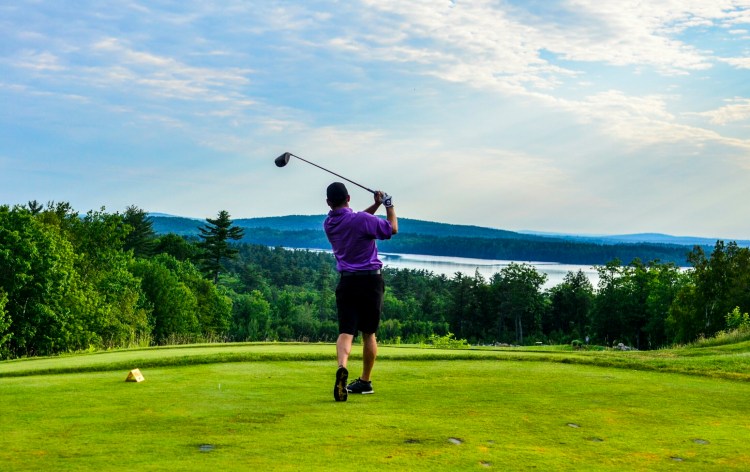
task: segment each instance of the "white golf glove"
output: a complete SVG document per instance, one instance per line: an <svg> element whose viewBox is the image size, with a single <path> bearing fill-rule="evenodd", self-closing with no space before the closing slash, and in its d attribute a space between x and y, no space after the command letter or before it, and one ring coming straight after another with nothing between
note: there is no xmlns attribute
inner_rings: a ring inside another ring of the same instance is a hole
<svg viewBox="0 0 750 472"><path fill-rule="evenodd" d="M393 207L392 198L392 196L391 196L386 193L384 193L382 199L382 203L386 208L390 208Z"/></svg>

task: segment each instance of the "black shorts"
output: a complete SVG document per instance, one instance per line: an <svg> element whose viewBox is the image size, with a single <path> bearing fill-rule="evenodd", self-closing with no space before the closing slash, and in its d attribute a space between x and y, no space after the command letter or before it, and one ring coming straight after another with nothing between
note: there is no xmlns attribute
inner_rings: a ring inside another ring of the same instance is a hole
<svg viewBox="0 0 750 472"><path fill-rule="evenodd" d="M383 303L383 298L385 286L382 275L377 274L370 275L342 276L336 289L336 300L339 324L339 334L344 333L356 336L358 331L367 334L373 334L378 330Z"/></svg>

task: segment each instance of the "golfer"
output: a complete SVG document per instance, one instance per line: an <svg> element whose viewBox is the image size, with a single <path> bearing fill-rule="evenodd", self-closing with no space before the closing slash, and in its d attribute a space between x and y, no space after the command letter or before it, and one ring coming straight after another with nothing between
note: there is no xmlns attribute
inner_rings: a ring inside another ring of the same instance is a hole
<svg viewBox="0 0 750 472"><path fill-rule="evenodd" d="M349 206L350 197L344 183L335 182L327 187L327 204L331 209L324 223L324 229L332 247L340 277L336 292L336 297L339 325L339 335L337 341L337 355L338 365L333 397L337 401L347 401L348 393L359 394L374 394L370 377L377 353L377 342L375 334L379 325L385 287L381 271L383 263L379 260L375 240L389 240L398 230L398 223L391 197L380 191L374 193L374 203L362 212L354 212ZM362 331L363 349L363 368L361 377L347 385L348 374L347 363L357 331ZM374 214L382 204L386 207L386 219L377 218Z"/></svg>

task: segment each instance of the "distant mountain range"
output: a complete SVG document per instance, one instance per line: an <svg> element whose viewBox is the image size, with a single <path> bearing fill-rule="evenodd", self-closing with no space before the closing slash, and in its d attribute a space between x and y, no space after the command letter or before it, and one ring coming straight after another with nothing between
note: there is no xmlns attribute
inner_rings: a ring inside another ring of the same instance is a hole
<svg viewBox="0 0 750 472"><path fill-rule="evenodd" d="M713 246L718 239L688 236L676 236L658 233L640 233L620 235L582 235L533 231L512 231L469 225L459 225L404 218L399 218L400 232L437 236L452 236L488 238L525 239L536 240L547 239L570 240L602 244L643 243L696 246ZM267 228L282 231L321 230L325 215L289 215L287 216L248 218L234 220L235 225L246 228ZM197 234L197 227L205 224L205 220L160 213L149 213L154 223L154 230L158 233ZM741 240L723 239L727 241L735 241L739 246L750 247L750 240Z"/></svg>
<svg viewBox="0 0 750 472"><path fill-rule="evenodd" d="M400 233L404 233L427 236L499 239L541 240L562 239L538 234L527 234L504 230L468 225L457 225L404 218L399 218L399 225ZM321 231L326 215L291 215L287 216L236 219L232 222L237 226L250 229L267 229L284 232L307 231ZM172 233L188 236L198 234L197 228L206 224L205 220L196 219L158 213L150 213L154 230L159 234Z"/></svg>
<svg viewBox="0 0 750 472"><path fill-rule="evenodd" d="M604 244L631 243L649 243L694 246L713 246L719 238L714 239L710 238L687 236L676 236L659 233L640 233L620 235L582 235L529 231L522 231L521 234L525 234L581 241L594 242ZM736 240L725 238L724 242L735 241L739 246L750 247L750 240Z"/></svg>
<svg viewBox="0 0 750 472"><path fill-rule="evenodd" d="M468 225L458 225L403 218L399 218L399 236L390 241L380 242L379 247L385 252L437 255L494 259L541 261L583 264L587 263L602 264L616 258L626 263L637 257L644 261L657 260L674 262L680 265L685 265L687 253L695 246L702 246L708 253L716 243L715 239L649 233L598 236L545 233L528 231L518 232ZM244 242L274 246L309 248L330 248L322 229L325 215L291 215L287 216L233 219L235 225L246 229ZM150 213L154 231L160 234L173 233L180 235L198 237L198 227L207 225L205 220L169 215L161 213ZM737 241L738 245L750 247L750 240Z"/></svg>

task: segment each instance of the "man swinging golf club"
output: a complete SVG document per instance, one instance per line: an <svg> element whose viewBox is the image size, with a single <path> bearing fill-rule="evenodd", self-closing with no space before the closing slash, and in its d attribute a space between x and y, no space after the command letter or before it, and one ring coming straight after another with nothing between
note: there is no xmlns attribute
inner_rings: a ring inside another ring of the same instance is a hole
<svg viewBox="0 0 750 472"><path fill-rule="evenodd" d="M345 185L340 182L335 182L327 187L327 203L331 209L324 223L324 228L336 259L340 278L336 291L336 297L339 325L339 334L336 345L338 365L334 389L334 400L346 401L349 394L373 394L371 375L377 353L376 333L379 324L385 286L381 272L383 263L378 259L376 240L390 239L398 230L398 223L391 196L379 191L374 192L374 203L362 212L354 212L349 206L350 197ZM357 331L362 331L363 349L363 367L361 377L347 385L348 376L347 363ZM382 204L386 209L386 219L377 218L374 214Z"/></svg>

